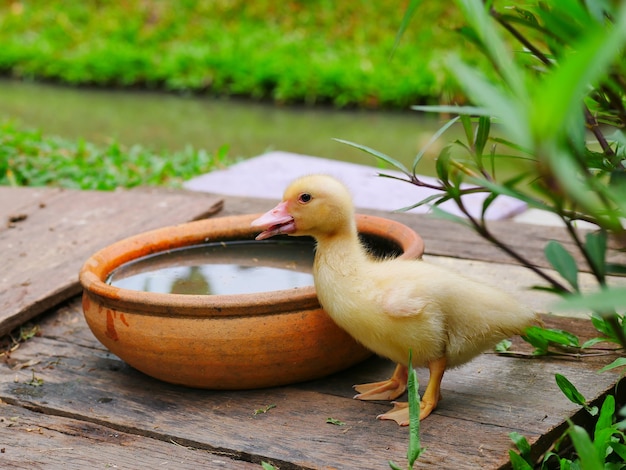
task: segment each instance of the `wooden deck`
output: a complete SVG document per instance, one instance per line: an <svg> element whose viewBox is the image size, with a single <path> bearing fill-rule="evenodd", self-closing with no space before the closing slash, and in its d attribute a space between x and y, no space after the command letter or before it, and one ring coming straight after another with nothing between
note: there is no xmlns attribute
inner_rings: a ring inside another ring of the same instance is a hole
<svg viewBox="0 0 626 470"><path fill-rule="evenodd" d="M390 460L405 466L408 430L392 423L374 420L376 415L389 409L389 403L353 401L352 384L387 378L393 369L392 363L377 357L326 379L278 388L233 392L198 390L165 384L139 373L108 352L92 335L81 314L77 270L92 252L133 233L211 215L260 212L270 208L273 201L224 198L181 191L140 190L106 193L0 187L0 335L24 323L39 325L40 333L4 356L0 371L0 468L94 468L253 469L265 460L282 469L386 469ZM527 436L537 454L546 449L570 418L581 419L585 416L559 392L553 376L557 372L565 375L593 402L617 386L619 372L596 373L597 369L615 358L610 356L572 360L545 358L531 360L484 354L470 364L445 374L440 407L422 425L422 442L427 449L418 463L420 468L487 469L506 468L512 430ZM538 310L545 310L551 297L527 289L539 280L469 232L451 223L417 215L383 214L411 226L423 236L430 259L501 286ZM525 254L539 266L547 266L541 251L547 239L567 240L561 229L495 222L494 229L512 245L524 246ZM587 321L546 315L546 324L576 332L583 338L594 336ZM417 370L422 384L426 383L427 371ZM342 421L343 425L327 424L328 417Z"/></svg>

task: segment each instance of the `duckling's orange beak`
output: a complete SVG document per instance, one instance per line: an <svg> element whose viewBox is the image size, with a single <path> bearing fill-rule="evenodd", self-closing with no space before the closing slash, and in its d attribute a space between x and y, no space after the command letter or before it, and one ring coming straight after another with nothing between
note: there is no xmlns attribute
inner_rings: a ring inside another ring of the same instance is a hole
<svg viewBox="0 0 626 470"><path fill-rule="evenodd" d="M287 201L283 201L275 207L252 222L250 226L259 228L263 230L255 239L258 240L262 240L276 235L293 233L296 229L295 223L293 217L287 212Z"/></svg>

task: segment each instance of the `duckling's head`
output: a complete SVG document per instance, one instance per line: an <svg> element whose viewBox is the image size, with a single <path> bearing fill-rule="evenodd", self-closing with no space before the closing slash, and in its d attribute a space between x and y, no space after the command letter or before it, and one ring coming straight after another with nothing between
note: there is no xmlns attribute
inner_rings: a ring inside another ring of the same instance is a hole
<svg viewBox="0 0 626 470"><path fill-rule="evenodd" d="M351 195L345 186L335 178L325 175L312 175L299 178L290 184L284 192L283 199L277 206L252 222L252 226L265 230L257 236L257 241L280 234L286 234L298 236L309 235L318 238L329 237L339 233L355 230L354 211Z"/></svg>

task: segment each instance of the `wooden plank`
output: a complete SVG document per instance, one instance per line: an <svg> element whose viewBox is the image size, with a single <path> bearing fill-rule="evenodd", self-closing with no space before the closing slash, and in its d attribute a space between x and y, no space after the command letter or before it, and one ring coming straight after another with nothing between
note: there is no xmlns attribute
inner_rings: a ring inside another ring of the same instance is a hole
<svg viewBox="0 0 626 470"><path fill-rule="evenodd" d="M0 398L13 405L106 427L121 432L167 441L171 439L184 445L213 452L226 452L241 460L273 462L281 468L386 468L388 459L405 466L407 430L389 422L375 421L374 416L389 409L386 402L361 402L352 399L352 384L387 378L394 365L378 357L331 377L294 386L238 392L195 390L156 381L134 370L106 351L89 333L77 299L42 321L42 336L31 339L11 355L8 365L15 369L0 376ZM470 364L448 372L443 383L443 399L437 411L422 424L422 441L427 450L420 462L429 468L499 468L508 463L509 432L520 432L528 437L535 453L544 450L554 436L579 409L562 396L554 382L554 372L565 374L591 400L603 396L619 379L619 372L597 374L596 369L614 358L606 357L573 361L547 358L527 360L484 354ZM577 331L585 338L591 335L588 322L559 318L547 318L547 325ZM255 416L254 411L269 405L277 405L266 413ZM326 424L328 416L343 421L345 426ZM422 386L426 383L426 371L418 370ZM43 380L40 386L32 386L33 377Z"/></svg>
<svg viewBox="0 0 626 470"><path fill-rule="evenodd" d="M116 430L84 421L33 412L23 408L0 403L0 468L29 470L38 469L63 468L69 470L82 470L88 468L145 468L149 469L172 468L183 470L195 470L199 468L249 470L260 468L258 464L231 459L228 455L212 453L170 441L165 442Z"/></svg>
<svg viewBox="0 0 626 470"><path fill-rule="evenodd" d="M447 220L439 219L430 215L386 212L366 209L357 212L389 218L401 222L415 230L425 240L426 254L440 256L453 256L459 258L506 264L520 264L512 258L501 251L469 229ZM551 267L544 256L545 244L550 240L560 241L571 252L577 261L581 271L588 271L588 267L564 228L520 223L514 223L510 221L490 221L489 226L495 236L524 255L533 265L545 268ZM277 201L272 200L241 198L229 196L225 200L224 215L231 214L264 212L272 208ZM607 259L612 262L626 263L626 253L610 249ZM585 231L579 231L584 240Z"/></svg>
<svg viewBox="0 0 626 470"><path fill-rule="evenodd" d="M213 215L221 209L221 198L200 193L158 190L101 192L95 191L76 191L41 188L14 188L0 187L0 208L5 221L0 227L0 251L2 258L0 265L0 335L4 335L17 326L80 292L77 274L84 261L94 252L115 241L143 231ZM12 223L7 219L16 216Z"/></svg>
<svg viewBox="0 0 626 470"><path fill-rule="evenodd" d="M13 223L13 219L19 219L25 216L31 215L36 209L45 207L45 200L62 191L60 188L24 188L20 187L16 188L3 186L0 186L0 231L7 229Z"/></svg>

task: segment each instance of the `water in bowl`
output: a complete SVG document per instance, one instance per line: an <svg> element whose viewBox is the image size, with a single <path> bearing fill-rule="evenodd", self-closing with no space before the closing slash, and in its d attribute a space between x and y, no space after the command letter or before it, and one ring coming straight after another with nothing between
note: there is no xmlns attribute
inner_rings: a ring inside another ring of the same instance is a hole
<svg viewBox="0 0 626 470"><path fill-rule="evenodd" d="M288 240L242 241L215 242L180 248L143 257L122 265L116 269L108 276L107 282L116 287L133 290L161 293L196 295L226 295L254 293L290 289L313 285L312 271L314 244L310 241L292 239Z"/></svg>

